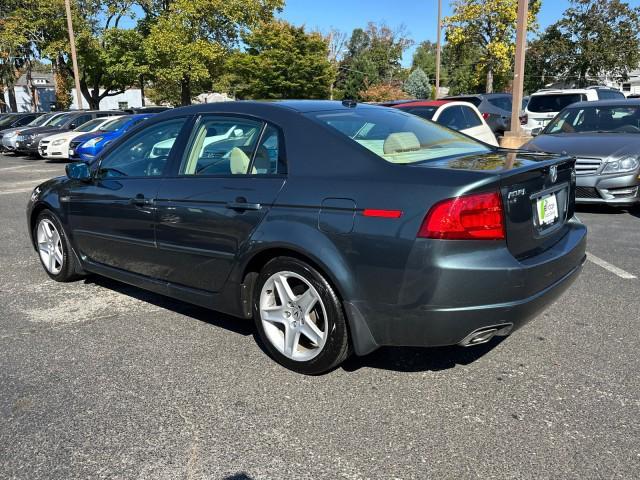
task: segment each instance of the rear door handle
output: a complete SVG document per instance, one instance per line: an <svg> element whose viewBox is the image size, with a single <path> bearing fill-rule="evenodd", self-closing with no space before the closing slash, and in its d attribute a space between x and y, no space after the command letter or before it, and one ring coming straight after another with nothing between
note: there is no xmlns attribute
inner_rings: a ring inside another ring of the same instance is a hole
<svg viewBox="0 0 640 480"><path fill-rule="evenodd" d="M229 209L236 210L259 210L262 208L260 203L251 203L247 202L245 198L240 197L236 199L236 200L232 202L228 202L225 206Z"/></svg>
<svg viewBox="0 0 640 480"><path fill-rule="evenodd" d="M151 205L155 202L153 198L146 198L141 194L137 194L134 198L130 199L130 204L137 206L144 206Z"/></svg>

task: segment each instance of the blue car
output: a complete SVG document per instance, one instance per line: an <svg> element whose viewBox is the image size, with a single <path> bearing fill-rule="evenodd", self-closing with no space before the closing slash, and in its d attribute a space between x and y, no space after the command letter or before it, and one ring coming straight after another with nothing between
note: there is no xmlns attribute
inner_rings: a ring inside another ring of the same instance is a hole
<svg viewBox="0 0 640 480"><path fill-rule="evenodd" d="M76 137L69 143L69 159L75 161L79 160L89 162L93 160L109 143L123 135L129 129L152 116L154 114L146 113L123 116L104 125L102 129Z"/></svg>

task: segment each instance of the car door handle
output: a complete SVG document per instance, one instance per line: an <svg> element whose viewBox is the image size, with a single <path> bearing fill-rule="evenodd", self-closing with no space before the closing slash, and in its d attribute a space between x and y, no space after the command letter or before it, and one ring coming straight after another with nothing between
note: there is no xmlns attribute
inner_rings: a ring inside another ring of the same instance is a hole
<svg viewBox="0 0 640 480"><path fill-rule="evenodd" d="M145 198L143 195L139 194L134 197L134 198L130 199L130 204L137 206L144 206L151 205L155 202L153 198Z"/></svg>
<svg viewBox="0 0 640 480"><path fill-rule="evenodd" d="M259 210L262 208L260 203L249 203L244 199L237 199L233 202L228 202L225 206L230 209L237 210Z"/></svg>

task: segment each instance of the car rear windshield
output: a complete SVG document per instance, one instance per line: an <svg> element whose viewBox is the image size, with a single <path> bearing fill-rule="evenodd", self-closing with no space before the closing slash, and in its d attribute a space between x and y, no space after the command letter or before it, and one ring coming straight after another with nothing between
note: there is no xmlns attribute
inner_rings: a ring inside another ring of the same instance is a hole
<svg viewBox="0 0 640 480"><path fill-rule="evenodd" d="M97 118L88 121L76 128L74 131L79 132L90 132L95 128L102 123L104 123L105 118Z"/></svg>
<svg viewBox="0 0 640 480"><path fill-rule="evenodd" d="M640 133L640 106L592 106L580 108L568 108L561 112L545 129L543 133L548 134L575 133L598 132L633 133Z"/></svg>
<svg viewBox="0 0 640 480"><path fill-rule="evenodd" d="M111 132L116 131L120 129L125 125L131 121L131 116L122 116L122 117L107 123L99 130Z"/></svg>
<svg viewBox="0 0 640 480"><path fill-rule="evenodd" d="M494 106L501 109L506 111L511 112L512 108L512 98L509 96L504 96L502 97L492 97L488 98L488 102Z"/></svg>
<svg viewBox="0 0 640 480"><path fill-rule="evenodd" d="M381 158L391 163L402 164L409 164L451 157L487 153L491 151L487 146L456 132L418 117L393 108L377 107L350 110L311 112L307 115L336 130L345 136L363 146Z"/></svg>
<svg viewBox="0 0 640 480"><path fill-rule="evenodd" d="M531 112L538 113L545 113L558 112L572 104L580 101L587 100L586 95L577 93L570 94L554 94L534 95L530 98L527 109Z"/></svg>

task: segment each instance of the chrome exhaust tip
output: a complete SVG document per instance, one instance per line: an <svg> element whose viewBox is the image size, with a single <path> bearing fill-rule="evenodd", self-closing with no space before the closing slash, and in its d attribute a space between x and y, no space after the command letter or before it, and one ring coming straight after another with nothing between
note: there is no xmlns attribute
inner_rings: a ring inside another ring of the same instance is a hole
<svg viewBox="0 0 640 480"><path fill-rule="evenodd" d="M511 331L514 324L503 324L499 325L485 327L475 330L465 337L458 345L465 346L465 347L487 343L495 336L507 336Z"/></svg>

